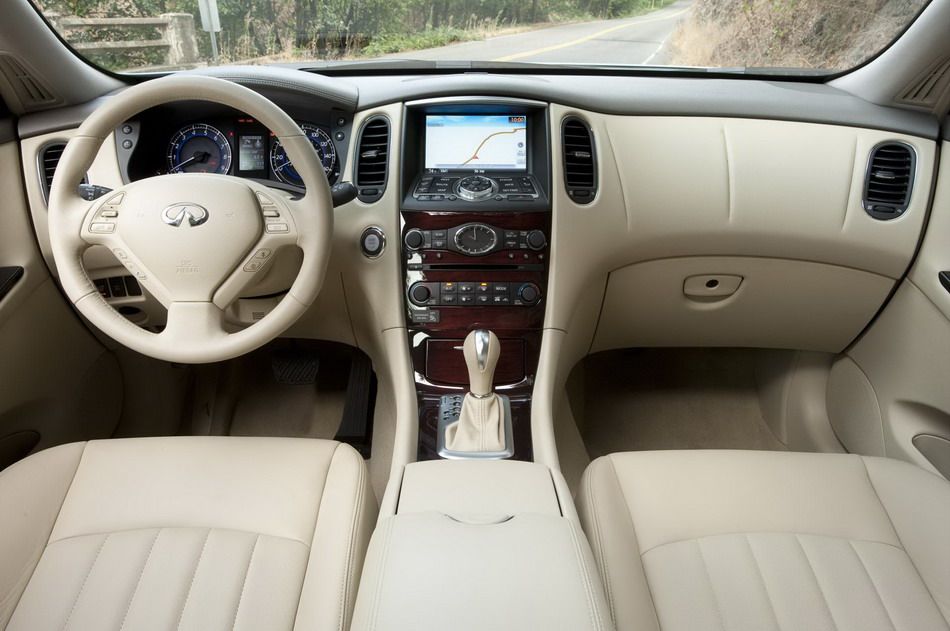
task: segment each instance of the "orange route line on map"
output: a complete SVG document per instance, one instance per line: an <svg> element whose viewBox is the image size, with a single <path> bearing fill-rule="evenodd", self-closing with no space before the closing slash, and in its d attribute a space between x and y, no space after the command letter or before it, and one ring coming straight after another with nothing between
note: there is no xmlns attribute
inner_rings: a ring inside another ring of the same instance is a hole
<svg viewBox="0 0 950 631"><path fill-rule="evenodd" d="M465 166L470 162L478 157L478 153L487 142L492 138L499 135L504 135L517 133L518 131L522 131L522 129L514 129L514 130L498 132L491 134L484 139L482 141L473 153L472 157L467 160L459 165L461 167Z"/></svg>

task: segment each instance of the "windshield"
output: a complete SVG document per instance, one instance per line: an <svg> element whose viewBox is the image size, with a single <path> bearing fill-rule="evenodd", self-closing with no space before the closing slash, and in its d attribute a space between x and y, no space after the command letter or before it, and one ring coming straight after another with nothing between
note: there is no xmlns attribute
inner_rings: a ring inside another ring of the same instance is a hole
<svg viewBox="0 0 950 631"><path fill-rule="evenodd" d="M913 19L928 0L843 0L834 3L823 0L121 0L35 0L38 7L52 25L78 53L106 69L123 72L161 71L224 64L306 63L334 61L396 60L586 64L602 66L666 66L729 69L766 69L774 72L829 73L854 67L884 49Z"/></svg>

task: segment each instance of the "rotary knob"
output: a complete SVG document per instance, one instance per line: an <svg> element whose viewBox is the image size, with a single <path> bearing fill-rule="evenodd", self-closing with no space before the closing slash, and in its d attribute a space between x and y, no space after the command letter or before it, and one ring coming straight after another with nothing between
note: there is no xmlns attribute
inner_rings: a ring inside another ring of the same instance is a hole
<svg viewBox="0 0 950 631"><path fill-rule="evenodd" d="M418 306L423 306L427 304L431 296L431 292L429 288L421 284L416 284L411 288L409 296L411 301Z"/></svg>
<svg viewBox="0 0 950 631"><path fill-rule="evenodd" d="M421 230L413 228L406 232L404 239L404 242L407 248L411 250L417 250L424 245L424 236Z"/></svg>
<svg viewBox="0 0 950 631"><path fill-rule="evenodd" d="M465 177L460 180L458 186L458 195L463 199L469 201L478 201L490 197L496 189L496 185L492 179L479 175Z"/></svg>
<svg viewBox="0 0 950 631"><path fill-rule="evenodd" d="M546 236L542 230L531 230L526 237L526 243L529 248L536 251L543 249L547 244Z"/></svg>
<svg viewBox="0 0 950 631"><path fill-rule="evenodd" d="M518 293L518 297L524 304L533 305L539 301L541 294L539 287L532 283L526 283L519 288Z"/></svg>

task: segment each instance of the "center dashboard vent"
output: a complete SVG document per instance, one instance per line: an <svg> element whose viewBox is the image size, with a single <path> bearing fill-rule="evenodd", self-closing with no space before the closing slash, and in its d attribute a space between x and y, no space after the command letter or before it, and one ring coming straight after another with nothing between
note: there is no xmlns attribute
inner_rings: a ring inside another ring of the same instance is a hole
<svg viewBox="0 0 950 631"><path fill-rule="evenodd" d="M863 199L863 205L866 212L875 219L886 220L898 217L906 211L911 197L916 163L916 154L912 147L904 143L886 142L872 148L868 163Z"/></svg>
<svg viewBox="0 0 950 631"><path fill-rule="evenodd" d="M374 202L380 199L385 191L388 172L388 166L390 131L389 121L385 117L377 116L369 119L362 126L358 144L355 179L358 190L358 198L365 203Z"/></svg>
<svg viewBox="0 0 950 631"><path fill-rule="evenodd" d="M589 204L594 198L597 190L597 177L593 138L589 126L581 119L571 117L564 120L562 127L562 139L565 182L568 194L577 204Z"/></svg>

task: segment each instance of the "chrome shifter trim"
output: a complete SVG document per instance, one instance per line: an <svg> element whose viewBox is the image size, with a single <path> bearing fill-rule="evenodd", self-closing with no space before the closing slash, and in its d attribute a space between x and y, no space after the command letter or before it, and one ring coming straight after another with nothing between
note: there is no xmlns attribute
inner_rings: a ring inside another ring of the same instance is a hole
<svg viewBox="0 0 950 631"><path fill-rule="evenodd" d="M474 332L475 337L474 338L477 364L480 371L485 371L489 350L490 336L488 331L479 329Z"/></svg>

